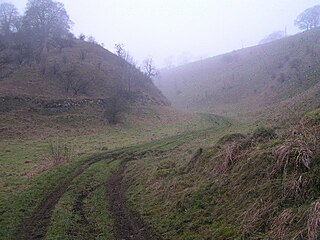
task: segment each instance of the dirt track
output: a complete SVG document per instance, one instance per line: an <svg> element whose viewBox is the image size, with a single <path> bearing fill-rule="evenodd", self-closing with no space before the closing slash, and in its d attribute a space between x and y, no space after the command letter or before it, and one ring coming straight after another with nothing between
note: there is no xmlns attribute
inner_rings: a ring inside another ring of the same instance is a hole
<svg viewBox="0 0 320 240"><path fill-rule="evenodd" d="M111 214L114 220L115 230L115 235L116 239L135 240L156 240L161 238L154 233L152 231L149 227L144 224L140 217L138 213L130 209L124 195L125 190L124 188L122 179L126 164L126 161L123 161L119 168L108 181L106 186L107 190L107 197L109 201Z"/></svg>
<svg viewBox="0 0 320 240"><path fill-rule="evenodd" d="M17 240L23 239L25 240L40 239L44 238L47 232L51 219L52 214L55 206L66 191L75 177L79 176L82 172L93 164L102 160L111 161L115 160L123 151L118 151L120 152L116 152L91 158L78 167L57 185L54 190L45 197L32 215L32 216L25 218L20 224L16 230L16 234L11 238Z"/></svg>
<svg viewBox="0 0 320 240"><path fill-rule="evenodd" d="M88 160L78 167L57 185L54 190L45 197L32 215L32 216L25 218L18 227L14 236L13 239L18 240L26 240L41 239L45 238L48 228L50 224L53 211L60 199L68 189L73 179L80 175L85 170L93 164L100 161L106 161L111 162L115 160L123 160L119 168L112 176L106 184L106 197L109 202L110 210L115 226L115 238L121 240L129 240L134 239L138 240L145 239L161 239L155 236L149 228L145 226L138 213L130 210L124 196L124 188L122 182L122 175L125 169L125 164L129 161L144 155L144 153L135 156L134 152L127 150L120 150L120 151L102 155ZM73 211L78 213L81 217L80 222L88 226L90 224L85 215L82 208L83 201L92 189L87 190L89 191L84 190L75 200ZM126 158L123 157L125 154ZM92 230L94 233L94 228Z"/></svg>

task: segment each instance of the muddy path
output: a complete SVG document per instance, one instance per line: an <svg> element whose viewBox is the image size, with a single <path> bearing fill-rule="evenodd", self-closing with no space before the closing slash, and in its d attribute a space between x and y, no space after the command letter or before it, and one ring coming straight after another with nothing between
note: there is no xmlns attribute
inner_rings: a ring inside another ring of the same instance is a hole
<svg viewBox="0 0 320 240"><path fill-rule="evenodd" d="M74 179L93 164L102 160L111 162L119 158L119 156L125 151L121 151L104 154L91 158L86 161L79 166L64 179L60 181L51 193L50 193L44 198L31 216L24 219L22 221L18 226L14 235L11 239L20 240L27 240L40 239L44 238L47 232L49 225L51 221L51 217L55 206L63 195L66 192L72 181Z"/></svg>
<svg viewBox="0 0 320 240"><path fill-rule="evenodd" d="M145 224L138 213L131 208L126 200L125 195L125 187L123 183L123 176L126 166L128 160L123 160L119 168L112 176L108 181L106 185L106 189L107 199L109 203L109 210L114 222L114 231L115 239L128 240L158 240L162 239L159 235L154 232L149 226Z"/></svg>
<svg viewBox="0 0 320 240"><path fill-rule="evenodd" d="M74 229L72 228L68 230L68 235L73 239L95 239L98 237L99 233L96 229L95 224L94 222L90 222L87 215L86 216L85 205L85 200L98 188L104 185L103 184L103 183L92 187L86 188L79 193L75 200L72 211L72 215L71 219L78 225L82 228L80 232L79 229Z"/></svg>
<svg viewBox="0 0 320 240"><path fill-rule="evenodd" d="M79 166L64 179L59 182L52 192L51 192L44 198L31 216L24 218L18 226L12 239L19 240L28 240L41 239L45 238L48 228L50 224L53 211L56 205L72 183L73 180L93 164L103 160L110 162L117 160L122 160L122 163L119 169L112 177L109 185L114 187L113 189L117 188L121 183L122 178L117 178L117 176L122 176L125 164L127 161L136 159L142 156L151 150L140 152L137 156L131 148L123 149L91 158L84 162ZM117 210L124 211L124 215L112 215L115 217L114 221L117 223L123 222L116 218L119 217L124 217L129 219L124 224L130 223L129 225L138 228L144 228L141 220L138 224L135 219L139 219L137 214L132 215L125 203L122 190L121 193L112 194L113 197L107 198L113 201L110 205L116 204L118 202L117 197L121 198L122 207ZM83 202L92 190L91 188L89 191L85 191L76 198L73 212L79 214L81 217L80 221L85 225L89 225L89 223L82 208ZM153 238L115 238L118 239L155 239ZM107 190L111 190L113 188L107 188ZM121 226L121 228L126 228L126 226ZM111 194L112 190L107 192ZM131 234L130 230L128 233Z"/></svg>
<svg viewBox="0 0 320 240"><path fill-rule="evenodd" d="M131 209L125 198L125 187L123 183L123 175L127 162L142 158L148 154L160 155L163 151L162 149L166 149L165 151L169 151L175 148L194 137L194 134L202 134L203 131L198 131L176 136L148 143L120 149L98 155L87 160L76 168L57 184L57 186L47 195L43 199L32 215L23 219L21 223L17 226L16 230L12 239L19 240L28 240L41 239L45 238L48 228L50 224L52 215L56 205L72 183L73 180L93 164L103 160L110 162L117 160L121 161L119 169L113 174L106 184L106 197L109 202L110 212L113 218L115 226L115 235L116 239L126 240L135 239L151 239L153 240L162 239L154 233L151 228L145 225L141 219L138 213ZM83 210L83 202L91 191L88 192L84 191L75 201L75 205L73 212L81 216L81 220L84 225L90 224L87 219Z"/></svg>

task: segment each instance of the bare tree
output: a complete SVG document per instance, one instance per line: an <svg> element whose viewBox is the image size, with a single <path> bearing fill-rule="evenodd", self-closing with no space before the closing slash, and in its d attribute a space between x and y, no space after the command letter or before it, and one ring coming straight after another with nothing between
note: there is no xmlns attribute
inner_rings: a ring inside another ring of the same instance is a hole
<svg viewBox="0 0 320 240"><path fill-rule="evenodd" d="M19 24L20 18L18 11L14 5L10 3L3 3L1 4L0 5L0 34L5 35L5 36L11 33L12 32L16 32Z"/></svg>
<svg viewBox="0 0 320 240"><path fill-rule="evenodd" d="M147 58L147 59L143 61L143 69L147 77L148 76L150 78L157 76L159 74L155 66L154 66L152 58Z"/></svg>
<svg viewBox="0 0 320 240"><path fill-rule="evenodd" d="M130 99L131 99L132 93L132 88L133 82L136 78L139 72L139 68L138 70L137 65L133 58L128 51L126 51L123 44L116 44L116 55L122 59L119 64L121 67L121 79L126 82L126 90Z"/></svg>
<svg viewBox="0 0 320 240"><path fill-rule="evenodd" d="M295 26L299 27L299 29L303 30L307 30L307 31L320 25L320 5L316 5L316 6L307 9L298 16L294 22Z"/></svg>
<svg viewBox="0 0 320 240"><path fill-rule="evenodd" d="M113 87L109 97L105 99L104 100L103 102L104 116L108 121L110 124L115 124L119 122L120 120L121 114L126 111L127 107L127 102L125 99L126 92L122 89L120 85L117 85Z"/></svg>
<svg viewBox="0 0 320 240"><path fill-rule="evenodd" d="M56 69L56 74L60 82L60 84L63 89L66 93L71 94L74 96L84 95L88 95L87 94L93 80L93 76L91 79L86 79L76 66L69 66L64 69Z"/></svg>
<svg viewBox="0 0 320 240"><path fill-rule="evenodd" d="M60 37L68 36L69 31L72 23L62 3L49 0L29 0L27 4L25 15L23 19L23 29L39 39L42 45L42 52L48 52L48 47L49 41Z"/></svg>
<svg viewBox="0 0 320 240"><path fill-rule="evenodd" d="M71 86L70 86L73 92L74 97L75 96L81 95L87 95L89 90L90 84L92 81L92 79L89 80L84 78L85 77L81 76L77 78L73 78L73 80L71 82Z"/></svg>

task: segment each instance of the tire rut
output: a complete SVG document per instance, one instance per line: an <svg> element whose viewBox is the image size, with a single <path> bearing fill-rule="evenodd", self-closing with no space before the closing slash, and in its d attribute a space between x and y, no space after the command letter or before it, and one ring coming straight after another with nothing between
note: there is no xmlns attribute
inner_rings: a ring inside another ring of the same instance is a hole
<svg viewBox="0 0 320 240"><path fill-rule="evenodd" d="M82 191L78 195L75 200L72 211L72 220L82 227L82 229L85 229L85 233L81 232L77 230L71 229L68 231L70 236L74 238L87 239L95 239L99 233L96 230L94 224L89 221L87 217L84 209L85 201L89 196L92 193L98 188L104 185L102 184L98 184L98 185L88 188L86 188ZM84 233L85 237L83 235Z"/></svg>
<svg viewBox="0 0 320 240"><path fill-rule="evenodd" d="M49 224L50 224L53 211L56 205L60 199L67 190L71 183L73 179L80 175L83 171L90 167L93 164L102 160L110 161L111 162L125 152L124 150L116 152L91 158L78 167L57 185L51 193L44 198L31 216L23 219L21 223L18 226L14 235L12 239L17 240L29 240L40 239L44 238L47 232Z"/></svg>
<svg viewBox="0 0 320 240"><path fill-rule="evenodd" d="M106 189L107 199L109 203L109 207L110 213L114 221L115 233L115 239L128 240L161 240L162 238L158 235L148 226L144 223L139 214L135 211L131 209L125 197L125 187L123 183L123 174L126 168L127 162L136 158L132 156L132 158L124 160L121 164L119 168L111 177L106 184Z"/></svg>
<svg viewBox="0 0 320 240"><path fill-rule="evenodd" d="M130 209L124 195L124 187L122 181L125 168L127 162L130 161L142 158L148 153L161 154L162 151L157 149L165 146L174 145L176 141L169 138L167 142L160 144L156 141L152 143L133 146L120 149L93 157L84 162L72 172L58 183L56 187L45 197L43 199L32 215L23 219L17 227L12 239L17 240L33 240L45 238L50 223L54 208L64 194L68 189L74 179L82 173L93 164L103 160L111 162L115 160L122 160L119 168L111 177L106 184L106 192L110 205L110 211L113 218L114 218L116 239L126 240L137 239L135 240L147 239L158 240L162 239L154 233L151 228L144 224L139 214L136 212ZM139 151L140 147L146 147L144 151ZM84 222L88 221L84 214L83 216Z"/></svg>

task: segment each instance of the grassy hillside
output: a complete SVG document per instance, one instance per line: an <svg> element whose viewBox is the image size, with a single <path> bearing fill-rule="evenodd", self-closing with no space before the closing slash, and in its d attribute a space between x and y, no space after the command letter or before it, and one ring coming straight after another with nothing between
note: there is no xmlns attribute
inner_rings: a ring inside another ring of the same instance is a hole
<svg viewBox="0 0 320 240"><path fill-rule="evenodd" d="M304 112L318 107L320 103L320 69L319 65L320 47L320 28L262 45L236 51L215 57L192 63L179 67L161 71L161 77L158 81L158 86L170 100L174 106L197 111L203 111L221 114L229 116L255 119L263 117L269 120L277 118L288 119L295 113L297 118Z"/></svg>
<svg viewBox="0 0 320 240"><path fill-rule="evenodd" d="M284 133L278 133L271 129L259 128L249 134L234 133L221 136L218 131L205 140L204 136L195 137L190 141L163 152L160 156L152 155L137 161L130 162L125 177L128 190L128 197L135 208L139 210L145 221L151 224L160 232L164 239L179 239L183 240L202 239L302 239L317 240L320 236L320 230L319 226L320 216L319 200L320 194L319 176L320 166L319 138L320 134L319 110L306 114L299 124Z"/></svg>

